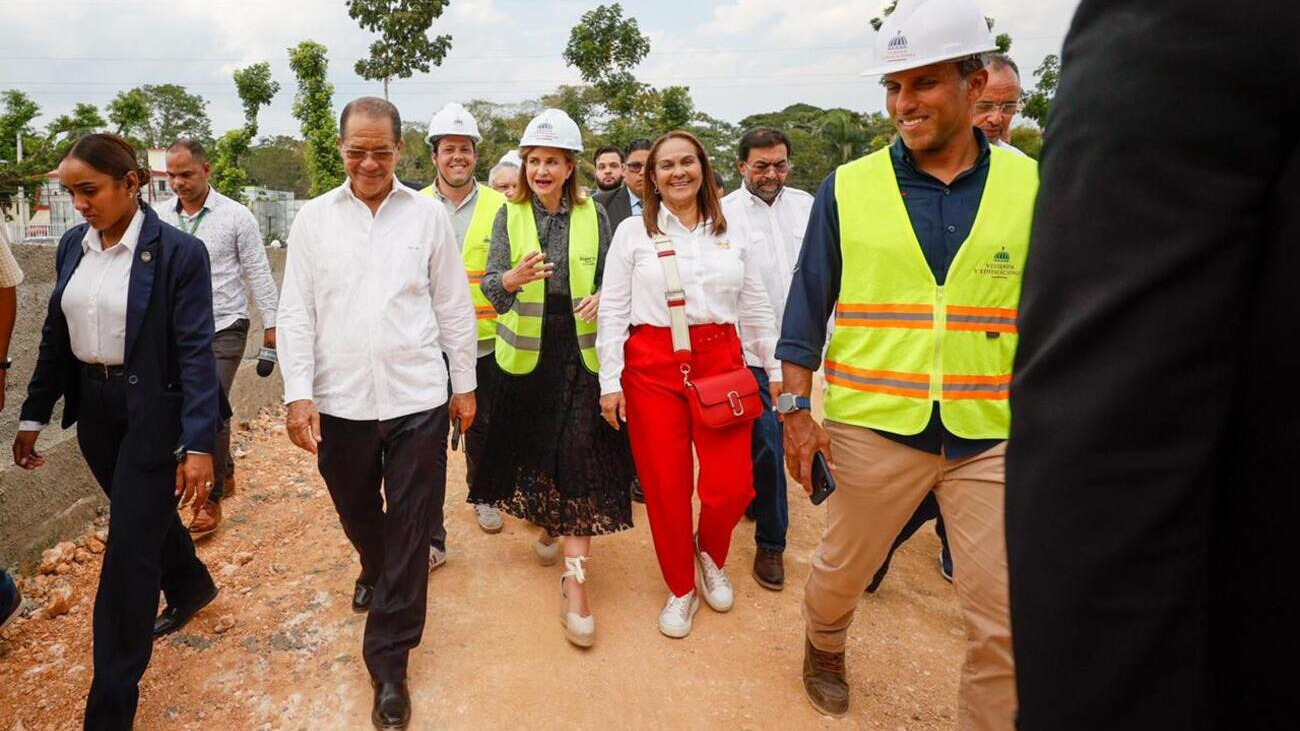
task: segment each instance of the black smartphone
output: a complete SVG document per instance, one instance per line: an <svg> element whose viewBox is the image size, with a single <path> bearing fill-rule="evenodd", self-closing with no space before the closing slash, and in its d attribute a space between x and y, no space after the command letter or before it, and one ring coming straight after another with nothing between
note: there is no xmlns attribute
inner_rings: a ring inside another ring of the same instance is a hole
<svg viewBox="0 0 1300 731"><path fill-rule="evenodd" d="M460 419L458 417L452 420L452 431L450 439L450 446L453 451L457 451L460 445L462 432Z"/></svg>
<svg viewBox="0 0 1300 731"><path fill-rule="evenodd" d="M822 452L818 451L814 455L812 467L812 474L813 490L809 498L813 505L820 505L835 491L836 487L835 479L829 468Z"/></svg>

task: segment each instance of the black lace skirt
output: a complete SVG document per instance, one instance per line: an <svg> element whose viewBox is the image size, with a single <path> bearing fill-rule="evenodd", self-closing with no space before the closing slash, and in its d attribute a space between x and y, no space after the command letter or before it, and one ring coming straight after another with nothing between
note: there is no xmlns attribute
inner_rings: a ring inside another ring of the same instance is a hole
<svg viewBox="0 0 1300 731"><path fill-rule="evenodd" d="M513 516L533 522L554 536L567 535L586 536L613 533L633 526L629 487L634 471L625 433L613 430L599 414L599 379L583 366L568 298L547 302L539 363L532 373L520 377L501 373L493 390L492 410L483 462L471 487L468 502L492 504Z"/></svg>

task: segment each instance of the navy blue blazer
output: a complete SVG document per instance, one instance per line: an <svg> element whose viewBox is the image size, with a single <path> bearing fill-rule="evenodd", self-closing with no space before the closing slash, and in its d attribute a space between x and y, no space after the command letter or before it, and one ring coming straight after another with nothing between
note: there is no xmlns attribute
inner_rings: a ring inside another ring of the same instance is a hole
<svg viewBox="0 0 1300 731"><path fill-rule="evenodd" d="M127 304L124 371L127 385L128 438L149 453L138 456L153 459L171 456L179 448L213 454L219 423L230 411L219 384L212 346L214 327L209 259L203 242L161 221L152 209L142 204L145 217L131 267ZM80 404L80 366L71 349L68 326L61 304L65 288L84 255L82 244L88 224L71 228L60 240L56 256L56 285L51 296L35 368L19 418L48 424L58 398L64 398L63 428L77 422Z"/></svg>

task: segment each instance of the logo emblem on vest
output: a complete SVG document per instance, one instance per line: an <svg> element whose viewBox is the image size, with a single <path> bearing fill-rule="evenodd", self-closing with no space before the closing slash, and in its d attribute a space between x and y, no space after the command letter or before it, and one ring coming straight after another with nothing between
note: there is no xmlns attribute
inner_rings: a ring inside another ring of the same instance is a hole
<svg viewBox="0 0 1300 731"><path fill-rule="evenodd" d="M994 279L1007 279L1021 276L1021 272L1013 261L1010 253L1003 247L993 254L989 261L981 265L977 265L975 269L976 274L988 276Z"/></svg>

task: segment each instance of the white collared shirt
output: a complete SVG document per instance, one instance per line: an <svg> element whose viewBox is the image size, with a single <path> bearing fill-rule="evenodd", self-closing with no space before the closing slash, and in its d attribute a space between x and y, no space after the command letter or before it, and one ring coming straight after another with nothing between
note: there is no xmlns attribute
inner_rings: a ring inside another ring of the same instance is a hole
<svg viewBox="0 0 1300 731"><path fill-rule="evenodd" d="M256 218L248 208L210 187L203 207L192 216L182 213L177 197L162 203L157 210L160 220L193 235L203 241L209 254L213 299L214 325L216 331L220 331L249 316L245 278L262 314L263 328L268 329L276 327L277 305L277 287L269 264Z"/></svg>
<svg viewBox="0 0 1300 731"><path fill-rule="evenodd" d="M687 324L736 324L744 350L755 354L772 381L781 381L781 366L773 357L777 338L774 315L757 267L753 261L751 244L743 222L729 225L725 235L715 237L708 222L688 231L666 208L660 208L659 228L672 239L685 294ZM632 325L670 326L662 264L640 218L629 218L620 224L609 249L602 282L597 341L602 395L621 391L625 344Z"/></svg>
<svg viewBox="0 0 1300 731"><path fill-rule="evenodd" d="M1015 146L1008 142L1006 142L999 138L999 139L990 142L991 145L1016 154L1022 156L1028 156L1024 152Z"/></svg>
<svg viewBox="0 0 1300 731"><path fill-rule="evenodd" d="M813 205L813 196L801 190L784 187L770 206L743 186L722 199L724 214L729 224L741 219L750 235L754 259L757 263L775 316L776 330L780 334L786 301ZM752 366L759 366L760 362L756 354L746 351L746 363Z"/></svg>
<svg viewBox="0 0 1300 731"><path fill-rule="evenodd" d="M124 364L128 293L133 258L144 220L144 212L138 209L118 244L104 251L99 231L89 226L81 242L83 256L63 292L61 306L67 322L72 352L77 359L85 363L119 366Z"/></svg>
<svg viewBox="0 0 1300 731"><path fill-rule="evenodd" d="M349 182L306 203L295 219L290 233L277 339L287 402L310 399L322 413L351 420L387 420L432 409L446 403L448 374L442 352L449 356L451 385L457 394L475 390L476 322L468 284L451 223L441 202L393 181L393 189L375 214L352 194Z"/></svg>

